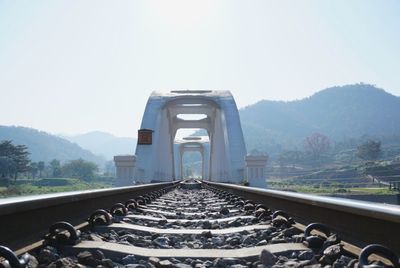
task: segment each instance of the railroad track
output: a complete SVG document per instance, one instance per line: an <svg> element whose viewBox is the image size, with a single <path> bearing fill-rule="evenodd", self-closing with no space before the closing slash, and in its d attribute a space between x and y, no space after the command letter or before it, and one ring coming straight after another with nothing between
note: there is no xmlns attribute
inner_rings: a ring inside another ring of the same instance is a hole
<svg viewBox="0 0 400 268"><path fill-rule="evenodd" d="M46 198L17 200L0 204L1 240L0 254L3 258L3 266L20 267L210 267L291 267L295 268L342 267L383 267L387 265L399 268L398 249L398 229L388 230L400 222L400 210L391 207L376 209L342 203L329 199L208 182L184 181L123 188L109 191L96 191L50 196ZM366 232L367 227L359 227L360 231L354 234L350 223L357 216L358 226L369 225L369 234L360 239ZM378 242L384 241L391 249L378 245L369 245L375 237L383 235ZM377 224L385 224L383 230L373 231ZM312 222L317 219L324 223Z"/></svg>

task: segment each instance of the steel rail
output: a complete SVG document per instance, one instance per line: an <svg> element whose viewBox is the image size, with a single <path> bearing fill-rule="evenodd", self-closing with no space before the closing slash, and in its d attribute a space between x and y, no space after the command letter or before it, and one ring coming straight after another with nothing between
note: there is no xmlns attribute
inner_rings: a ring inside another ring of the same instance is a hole
<svg viewBox="0 0 400 268"><path fill-rule="evenodd" d="M156 183L143 185L105 189L80 191L33 196L1 199L0 202L0 245L6 245L14 250L18 250L42 239L48 231L49 226L58 221L67 221L74 225L80 224L86 221L87 217L95 210L99 208L103 208L107 209L114 204L118 202L124 202L129 199L154 191L164 188L173 186L176 182L169 182L167 183Z"/></svg>
<svg viewBox="0 0 400 268"><path fill-rule="evenodd" d="M209 185L263 204L274 210L283 210L290 214L296 221L305 224L312 222L320 222L329 226L344 239L349 242L360 247L373 243L383 244L400 254L400 206L380 204L369 202L352 200L343 198L328 197L297 193L240 186L231 184L211 182L204 182Z"/></svg>

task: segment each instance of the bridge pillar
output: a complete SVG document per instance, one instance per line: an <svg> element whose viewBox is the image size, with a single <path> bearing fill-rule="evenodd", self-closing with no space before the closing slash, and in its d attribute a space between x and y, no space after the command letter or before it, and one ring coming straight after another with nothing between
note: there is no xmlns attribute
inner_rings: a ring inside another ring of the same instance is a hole
<svg viewBox="0 0 400 268"><path fill-rule="evenodd" d="M119 187L120 186L128 186L133 184L134 182L134 169L136 161L136 157L133 155L116 155L118 156L114 156L114 160L116 168L116 179L115 186Z"/></svg>
<svg viewBox="0 0 400 268"><path fill-rule="evenodd" d="M267 163L267 159L268 159L266 155L248 155L245 157L247 178L249 183L249 186L253 187L266 188L266 183L265 168Z"/></svg>

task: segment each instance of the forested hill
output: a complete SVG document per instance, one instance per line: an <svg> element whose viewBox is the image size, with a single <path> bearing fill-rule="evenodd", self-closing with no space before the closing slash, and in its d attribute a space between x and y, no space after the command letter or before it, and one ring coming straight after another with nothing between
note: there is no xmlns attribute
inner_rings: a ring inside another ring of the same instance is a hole
<svg viewBox="0 0 400 268"><path fill-rule="evenodd" d="M61 161L67 161L81 158L88 161L94 162L100 166L104 165L105 161L103 158L95 155L91 152L83 149L76 144L62 138L40 131L30 128L10 126L0 126L0 141L5 140L12 140L14 145L22 144L27 146L30 153L30 159L35 162L40 161L50 162L53 159L57 159Z"/></svg>
<svg viewBox="0 0 400 268"><path fill-rule="evenodd" d="M375 137L400 136L400 98L388 93L383 90L367 84L356 84L325 89L307 98L301 100L285 102L281 101L270 101L264 100L240 110L241 121L248 149L259 148L270 150L280 150L286 147L301 146L301 142L309 135L316 132L326 135L333 140L340 140L352 138L358 138L364 135Z"/></svg>

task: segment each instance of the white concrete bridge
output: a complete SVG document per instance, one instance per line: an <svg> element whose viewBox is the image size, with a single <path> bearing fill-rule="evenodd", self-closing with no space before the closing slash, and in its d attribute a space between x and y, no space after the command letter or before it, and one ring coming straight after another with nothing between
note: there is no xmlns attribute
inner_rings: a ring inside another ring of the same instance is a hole
<svg viewBox="0 0 400 268"><path fill-rule="evenodd" d="M134 182L139 183L147 183L153 181L169 181L183 178L183 156L185 152L193 151L200 152L202 161L202 178L215 181L241 183L247 175L246 164L250 161L245 162L246 150L238 110L233 97L229 91L193 90L175 90L168 92L153 92L147 103L142 120L141 128L138 132L138 142L135 155L136 166L134 173ZM193 136L177 138L176 135L179 129L200 129L205 130L206 136ZM118 157L114 158L118 167ZM119 172L123 174L132 174L129 172ZM128 166L124 164L119 166Z"/></svg>

